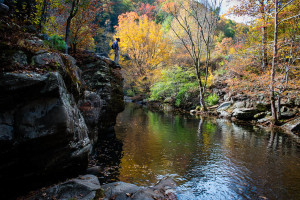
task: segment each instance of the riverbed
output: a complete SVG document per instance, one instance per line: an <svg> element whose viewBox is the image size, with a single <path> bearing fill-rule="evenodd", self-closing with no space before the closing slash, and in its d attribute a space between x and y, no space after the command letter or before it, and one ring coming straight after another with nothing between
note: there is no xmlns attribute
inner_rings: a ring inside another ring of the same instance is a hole
<svg viewBox="0 0 300 200"><path fill-rule="evenodd" d="M122 145L113 146L111 140L106 141L111 157L104 159L99 155L99 162L105 161L107 170L103 176L102 182L110 182L118 180L143 186L151 186L164 177L172 177L178 185L177 197L184 200L205 199L300 199L300 145L295 139L279 131L265 129L245 124L241 125L222 119L197 117L189 115L178 115L170 113L154 112L135 104L128 104L123 112L119 114L115 128L115 134L117 139Z"/></svg>

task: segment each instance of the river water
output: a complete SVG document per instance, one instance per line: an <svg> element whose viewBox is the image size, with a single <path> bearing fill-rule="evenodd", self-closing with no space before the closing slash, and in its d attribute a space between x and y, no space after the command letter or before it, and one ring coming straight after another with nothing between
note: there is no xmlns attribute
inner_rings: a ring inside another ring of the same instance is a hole
<svg viewBox="0 0 300 200"><path fill-rule="evenodd" d="M134 104L128 104L124 112L119 114L115 128L116 137L123 145L119 153L115 150L114 162L106 165L107 172L104 176L110 177L111 181L118 180L144 186L154 185L163 177L172 177L178 185L177 194L178 198L186 200L201 199L231 199L300 199L300 144L294 139L280 132L267 130L249 125L238 125L223 119L194 117L195 116L169 114L150 111Z"/></svg>

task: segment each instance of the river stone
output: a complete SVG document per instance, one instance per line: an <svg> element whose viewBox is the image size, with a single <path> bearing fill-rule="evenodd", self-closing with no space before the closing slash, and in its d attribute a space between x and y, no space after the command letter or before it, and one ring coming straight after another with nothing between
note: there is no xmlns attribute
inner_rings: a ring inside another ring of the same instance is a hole
<svg viewBox="0 0 300 200"><path fill-rule="evenodd" d="M115 199L116 200L143 200L164 199L171 199L176 200L177 198L175 194L176 184L171 178L163 178L158 184L153 187L139 187L135 185L127 183L121 182L117 182L104 185L103 187L105 194L105 200Z"/></svg>
<svg viewBox="0 0 300 200"><path fill-rule="evenodd" d="M262 112L258 113L254 115L254 119L260 119L265 117L266 116L266 112Z"/></svg>
<svg viewBox="0 0 300 200"><path fill-rule="evenodd" d="M290 111L286 111L288 112L282 112L280 118L283 119L288 119L293 118L296 114L297 113Z"/></svg>
<svg viewBox="0 0 300 200"><path fill-rule="evenodd" d="M220 111L219 114L220 112L219 116L223 118L231 118L231 114L229 112L225 111Z"/></svg>
<svg viewBox="0 0 300 200"><path fill-rule="evenodd" d="M244 102L246 101L238 101L234 103L233 108L244 108L246 103Z"/></svg>
<svg viewBox="0 0 300 200"><path fill-rule="evenodd" d="M300 117L299 117L295 119L293 119L293 120L286 123L282 126L283 128L287 130L295 133L299 133L300 131Z"/></svg>
<svg viewBox="0 0 300 200"><path fill-rule="evenodd" d="M224 101L229 101L231 96L232 96L231 92L228 92L228 93L224 95Z"/></svg>
<svg viewBox="0 0 300 200"><path fill-rule="evenodd" d="M46 190L39 193L33 197L32 197L27 200L51 200L55 199L64 200L69 200L73 199L80 200L94 200L97 195L97 191L99 195L101 189L99 181L97 177L93 175L85 175L77 178L72 179L60 184L54 186Z"/></svg>
<svg viewBox="0 0 300 200"><path fill-rule="evenodd" d="M289 108L285 106L282 106L280 110L281 112L285 112L289 111Z"/></svg>
<svg viewBox="0 0 300 200"><path fill-rule="evenodd" d="M255 108L260 112L264 112L270 109L270 104L259 102L255 105Z"/></svg>
<svg viewBox="0 0 300 200"><path fill-rule="evenodd" d="M223 111L228 109L232 104L232 102L224 102L217 108L217 112Z"/></svg>
<svg viewBox="0 0 300 200"><path fill-rule="evenodd" d="M49 180L57 179L60 172L64 176L69 176L82 171L87 167L88 161L88 155L91 149L91 145L88 136L88 130L83 117L77 107L73 97L67 90L62 78L58 72L42 75L35 73L3 73L0 78L0 157L1 161L0 168L0 180L6 182L5 188L1 188L5 191L10 189L18 191L30 185L39 184ZM30 180L30 184L26 183Z"/></svg>
<svg viewBox="0 0 300 200"><path fill-rule="evenodd" d="M141 188L133 184L122 182L113 182L115 183L110 183L102 186L102 187L104 190L105 196L105 200L109 200L115 197L116 200L131 199L131 198L126 195L126 193L131 194L133 194L140 190Z"/></svg>
<svg viewBox="0 0 300 200"><path fill-rule="evenodd" d="M258 111L256 109L252 108L237 108L233 110L232 117L235 117L236 119L243 120L249 120L253 119L255 114L257 114Z"/></svg>

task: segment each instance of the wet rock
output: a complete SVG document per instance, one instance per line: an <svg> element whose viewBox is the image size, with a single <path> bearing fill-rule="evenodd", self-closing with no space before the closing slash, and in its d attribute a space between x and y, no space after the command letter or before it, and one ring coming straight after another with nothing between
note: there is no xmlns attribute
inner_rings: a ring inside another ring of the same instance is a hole
<svg viewBox="0 0 300 200"><path fill-rule="evenodd" d="M282 127L283 128L291 132L296 133L300 133L300 117L297 118L292 120L284 124Z"/></svg>
<svg viewBox="0 0 300 200"><path fill-rule="evenodd" d="M100 184L97 177L93 175L85 175L77 178L72 179L60 184L54 186L44 191L40 192L36 195L28 199L29 200L54 200L52 199L67 200L73 199L80 200L92 200L99 196L101 192L101 189Z"/></svg>
<svg viewBox="0 0 300 200"><path fill-rule="evenodd" d="M231 118L231 113L230 113L226 111L220 111L219 114L220 117L225 118Z"/></svg>
<svg viewBox="0 0 300 200"><path fill-rule="evenodd" d="M232 116L236 118L236 119L243 120L250 120L254 119L254 115L257 114L258 111L256 109L252 108L237 108L233 110Z"/></svg>
<svg viewBox="0 0 300 200"><path fill-rule="evenodd" d="M232 102L224 102L217 108L217 112L223 111L228 109L232 104Z"/></svg>
<svg viewBox="0 0 300 200"><path fill-rule="evenodd" d="M285 111L287 112L282 112L280 116L281 119L288 119L292 118L297 114L295 112L289 111Z"/></svg>
<svg viewBox="0 0 300 200"><path fill-rule="evenodd" d="M266 116L266 112L262 112L258 113L254 115L254 119L260 119L265 117Z"/></svg>
<svg viewBox="0 0 300 200"><path fill-rule="evenodd" d="M191 115L192 114L196 114L197 112L197 110L190 110Z"/></svg>
<svg viewBox="0 0 300 200"><path fill-rule="evenodd" d="M289 111L289 108L285 106L282 106L280 110L281 112L285 112Z"/></svg>
<svg viewBox="0 0 300 200"><path fill-rule="evenodd" d="M113 182L115 183L110 183L102 186L102 187L104 190L105 195L105 199L109 200L113 198L120 200L125 199L131 199L130 196L131 196L135 193L141 189L141 188L133 184L122 182ZM129 194L131 195L126 195Z"/></svg>
<svg viewBox="0 0 300 200"><path fill-rule="evenodd" d="M271 123L271 116L267 116L267 117L262 118L257 121L258 123L262 123L269 124Z"/></svg>
<svg viewBox="0 0 300 200"><path fill-rule="evenodd" d="M148 187L146 188L137 186L132 184L121 182L111 183L103 186L103 188L105 192L105 200L115 199L118 200L127 200L131 199L136 200L150 200L157 199L176 200L177 198L175 194L176 184L171 178L166 178L161 180L158 184L153 187Z"/></svg>
<svg viewBox="0 0 300 200"><path fill-rule="evenodd" d="M86 167L88 162L88 157L91 147L90 141L88 137L88 130L83 117L77 107L73 97L67 90L62 78L59 73L50 73L43 75L32 73L25 73L21 74L11 73L3 73L0 78L0 155L1 163L0 180L5 182L8 189L19 190L26 188L28 184L25 183L29 181L32 185L44 183L48 180L58 179L58 173L67 176L83 171Z"/></svg>

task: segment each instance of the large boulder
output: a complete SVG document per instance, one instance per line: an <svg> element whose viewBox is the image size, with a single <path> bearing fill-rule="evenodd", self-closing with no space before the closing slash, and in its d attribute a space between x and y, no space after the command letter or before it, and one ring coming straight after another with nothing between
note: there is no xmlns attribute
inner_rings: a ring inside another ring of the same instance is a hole
<svg viewBox="0 0 300 200"><path fill-rule="evenodd" d="M67 200L73 199L80 200L92 200L98 198L96 197L101 197L102 193L102 192L99 181L97 177L93 175L86 175L76 178L72 179L57 185L51 187L43 191L41 191L35 195L27 199L30 200L54 200L52 199Z"/></svg>
<svg viewBox="0 0 300 200"><path fill-rule="evenodd" d="M255 114L259 113L257 112L259 111L253 108L237 108L235 109L234 109L232 113L232 117L235 117L236 119L243 120L250 120L254 119Z"/></svg>
<svg viewBox="0 0 300 200"><path fill-rule="evenodd" d="M92 139L92 143L95 143L98 139L98 126L99 120L103 105L103 101L97 93L89 91L85 91L82 99L79 100L78 105L78 106L82 113L85 119L85 121L89 129L89 137L91 141Z"/></svg>
<svg viewBox="0 0 300 200"><path fill-rule="evenodd" d="M84 82L86 89L95 92L99 96L102 101L98 121L97 127L99 132L105 132L113 127L115 124L117 114L124 109L123 81L120 69L116 65L114 62L107 58L104 58L95 54L88 54L82 56L80 62L78 62L78 65L82 71L82 78Z"/></svg>
<svg viewBox="0 0 300 200"><path fill-rule="evenodd" d="M80 112L73 97L67 90L63 80L59 73L50 73L43 75L35 73L2 73L0 79L0 158L1 162L0 167L0 180L5 187L4 191L14 190L16 191L38 186L40 184L44 184L48 181L55 181L60 175L69 176L84 170L87 166L88 162L88 157L91 147L90 141L88 135L88 130L83 117Z"/></svg>

